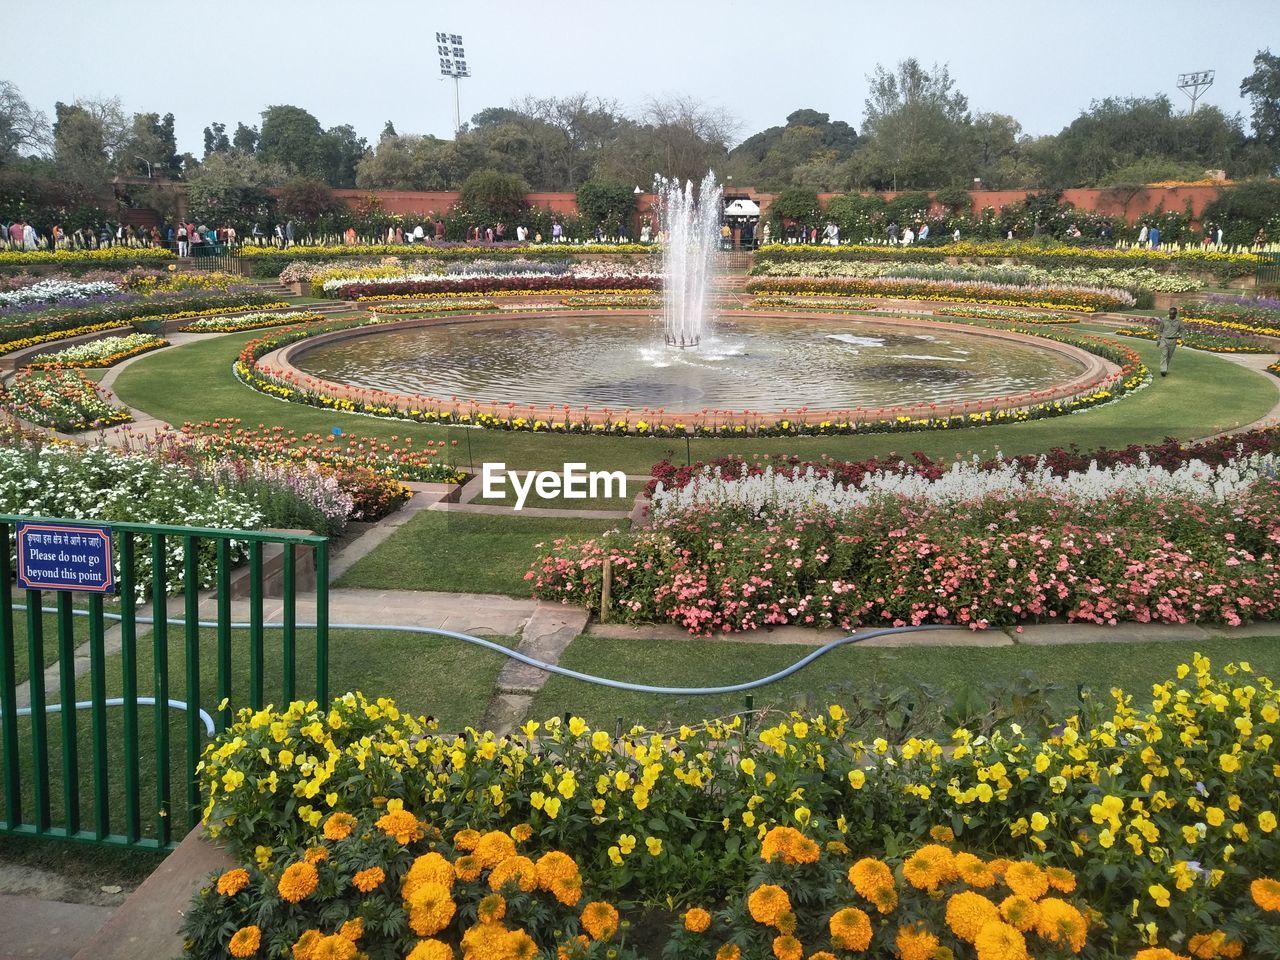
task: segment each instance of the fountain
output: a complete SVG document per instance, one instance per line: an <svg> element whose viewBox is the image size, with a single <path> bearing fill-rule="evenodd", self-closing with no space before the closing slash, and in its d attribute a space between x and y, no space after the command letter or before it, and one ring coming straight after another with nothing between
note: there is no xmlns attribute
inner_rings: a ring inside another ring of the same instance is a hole
<svg viewBox="0 0 1280 960"><path fill-rule="evenodd" d="M682 189L678 180L655 176L661 222L665 235L662 252L664 281L663 300L664 335L666 344L683 348L696 346L700 343L707 319L706 303L713 272L715 251L718 240L722 190L713 173L709 171L696 192L692 181L686 181Z"/></svg>

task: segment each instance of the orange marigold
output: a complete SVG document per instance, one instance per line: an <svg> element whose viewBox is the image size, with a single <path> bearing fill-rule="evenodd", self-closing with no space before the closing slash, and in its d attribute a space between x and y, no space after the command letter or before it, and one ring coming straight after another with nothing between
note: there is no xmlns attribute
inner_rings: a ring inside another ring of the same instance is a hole
<svg viewBox="0 0 1280 960"><path fill-rule="evenodd" d="M883 861L870 857L860 859L851 866L848 873L848 878L858 894L876 905L878 911L883 914L891 913L897 906L897 898L895 882L892 871Z"/></svg>
<svg viewBox="0 0 1280 960"><path fill-rule="evenodd" d="M1039 902L1040 915L1036 927L1037 933L1044 939L1052 943L1070 947L1072 953L1080 953L1086 942L1088 924L1085 918L1076 907L1058 898L1046 897Z"/></svg>
<svg viewBox="0 0 1280 960"><path fill-rule="evenodd" d="M582 877L575 875L571 877L557 878L552 881L550 893L562 904L569 907L574 907L582 900Z"/></svg>
<svg viewBox="0 0 1280 960"><path fill-rule="evenodd" d="M424 881L417 885L410 896L406 897L406 902L409 909L409 926L421 937L430 937L446 928L453 918L456 908L448 887L438 882Z"/></svg>
<svg viewBox="0 0 1280 960"><path fill-rule="evenodd" d="M506 902L502 894L494 893L483 897L477 907L477 917L481 923L494 923L502 920L506 912Z"/></svg>
<svg viewBox="0 0 1280 960"><path fill-rule="evenodd" d="M477 858L471 854L467 854L458 858L453 865L457 878L468 884L478 879L483 871L483 867Z"/></svg>
<svg viewBox="0 0 1280 960"><path fill-rule="evenodd" d="M997 881L997 877L988 864L980 858L968 852L959 852L954 857L954 864L958 879L977 889L984 889L994 886Z"/></svg>
<svg viewBox="0 0 1280 960"><path fill-rule="evenodd" d="M762 840L761 849L761 858L769 863L780 857L782 863L790 865L815 863L820 857L820 848L816 842L806 837L794 828L783 826L771 828Z"/></svg>
<svg viewBox="0 0 1280 960"><path fill-rule="evenodd" d="M593 940L600 941L612 939L617 930L620 917L616 907L604 901L594 901L588 903L583 909L580 917L583 928Z"/></svg>
<svg viewBox="0 0 1280 960"><path fill-rule="evenodd" d="M509 832L513 840L517 843L524 843L533 837L533 828L527 823L516 824Z"/></svg>
<svg viewBox="0 0 1280 960"><path fill-rule="evenodd" d="M491 868L503 860L516 855L516 849L515 842L509 834L499 831L491 831L484 834L477 843L473 853L482 868Z"/></svg>
<svg viewBox="0 0 1280 960"><path fill-rule="evenodd" d="M931 838L940 843L949 843L955 841L955 835L953 829L948 826L936 825L930 828L929 833Z"/></svg>
<svg viewBox="0 0 1280 960"><path fill-rule="evenodd" d="M545 891L551 891L552 883L557 879L566 879L577 876L579 872L578 864L568 854L558 851L551 851L539 858L535 864L538 886Z"/></svg>
<svg viewBox="0 0 1280 960"><path fill-rule="evenodd" d="M818 951L812 954L811 954L808 960L838 960L838 958L833 954L827 951Z"/></svg>
<svg viewBox="0 0 1280 960"><path fill-rule="evenodd" d="M509 883L515 883L522 892L531 892L538 888L538 874L535 864L525 856L515 856L504 860L494 867L488 878L491 889L498 891Z"/></svg>
<svg viewBox="0 0 1280 960"><path fill-rule="evenodd" d="M354 943L360 940L364 933L363 919L360 917L356 917L343 923L338 933L344 938Z"/></svg>
<svg viewBox="0 0 1280 960"><path fill-rule="evenodd" d="M418 942L409 953L406 960L455 960L455 953L453 947L442 941L434 939L425 939Z"/></svg>
<svg viewBox="0 0 1280 960"><path fill-rule="evenodd" d="M452 889L455 879L455 870L453 865L439 853L433 851L415 858L402 882L401 894L407 900L419 884L426 882L436 883Z"/></svg>
<svg viewBox="0 0 1280 960"><path fill-rule="evenodd" d="M921 925L899 927L895 941L901 960L933 960L940 946L940 942L937 936L930 932Z"/></svg>
<svg viewBox="0 0 1280 960"><path fill-rule="evenodd" d="M304 854L304 858L306 862L314 864L323 862L329 858L329 852L326 848L317 846L307 849Z"/></svg>
<svg viewBox="0 0 1280 960"><path fill-rule="evenodd" d="M1257 906L1266 911L1280 911L1280 882L1272 878L1263 877L1251 881L1250 892L1253 900Z"/></svg>
<svg viewBox="0 0 1280 960"><path fill-rule="evenodd" d="M1138 951L1133 960L1191 960L1186 955L1178 954L1173 951L1162 947L1157 948L1148 948Z"/></svg>
<svg viewBox="0 0 1280 960"><path fill-rule="evenodd" d="M351 814L343 812L337 812L330 815L325 822L323 832L325 839L332 841L340 841L350 837L357 823L356 818Z"/></svg>
<svg viewBox="0 0 1280 960"><path fill-rule="evenodd" d="M958 938L970 943L975 943L977 936L986 924L1000 921L1000 911L992 901L978 893L965 890L948 898L946 909L946 920L948 925Z"/></svg>
<svg viewBox="0 0 1280 960"><path fill-rule="evenodd" d="M849 907L837 911L829 920L828 924L832 942L836 946L842 949L860 952L868 949L873 934L869 916L859 908Z"/></svg>
<svg viewBox="0 0 1280 960"><path fill-rule="evenodd" d="M385 881L385 871L380 867L372 867L361 870L354 874L352 881L353 885L362 893L370 893Z"/></svg>
<svg viewBox="0 0 1280 960"><path fill-rule="evenodd" d="M237 930L228 943L228 951L235 958L245 958L254 956L259 949L261 941L261 929L255 925L248 925Z"/></svg>
<svg viewBox="0 0 1280 960"><path fill-rule="evenodd" d="M314 950L324 938L324 934L319 929L309 929L302 934L293 946L292 951L293 960L314 960Z"/></svg>
<svg viewBox="0 0 1280 960"><path fill-rule="evenodd" d="M772 945L772 951L777 960L803 960L803 949L799 940L787 933L774 938Z"/></svg>
<svg viewBox="0 0 1280 960"><path fill-rule="evenodd" d="M356 960L360 956L354 943L350 940L338 934L324 937L314 945L310 954L309 960Z"/></svg>
<svg viewBox="0 0 1280 960"><path fill-rule="evenodd" d="M217 884L217 893L226 896L234 896L250 883L250 876L248 871L242 868L234 868L223 873L219 878Z"/></svg>
<svg viewBox="0 0 1280 960"><path fill-rule="evenodd" d="M375 826L402 845L406 845L423 837L424 833L421 823L409 811L398 809L387 812L375 822Z"/></svg>
<svg viewBox="0 0 1280 960"><path fill-rule="evenodd" d="M1051 888L1063 893L1071 893L1076 889L1077 879L1073 872L1065 868L1050 866L1045 871Z"/></svg>
<svg viewBox="0 0 1280 960"><path fill-rule="evenodd" d="M999 921L986 923L976 937L975 944L977 960L1029 960L1025 939L1022 933L1009 924Z"/></svg>
<svg viewBox="0 0 1280 960"><path fill-rule="evenodd" d="M694 933L704 933L709 929L712 917L706 909L694 907L686 912L683 919L684 929Z"/></svg>
<svg viewBox="0 0 1280 960"><path fill-rule="evenodd" d="M1000 913L1004 920L1012 925L1021 932L1026 933L1035 927L1039 919L1039 907L1037 903L1025 897L1015 894L1011 894L1000 903Z"/></svg>
<svg viewBox="0 0 1280 960"><path fill-rule="evenodd" d="M538 954L538 947L536 943L528 933L522 929L518 929L509 933L506 939L506 956L513 960L533 960Z"/></svg>
<svg viewBox="0 0 1280 960"><path fill-rule="evenodd" d="M309 896L316 888L318 884L318 874L314 865L308 862L304 861L293 864L286 868L278 882L278 891L283 899L293 903L297 903Z"/></svg>
<svg viewBox="0 0 1280 960"><path fill-rule="evenodd" d="M776 926L783 915L791 911L791 904L788 894L780 887L770 884L763 884L755 889L748 897L748 910L755 921L766 926Z"/></svg>
<svg viewBox="0 0 1280 960"><path fill-rule="evenodd" d="M462 939L462 956L471 960L498 960L510 957L510 931L500 923L496 924L476 924L464 932Z"/></svg>
<svg viewBox="0 0 1280 960"><path fill-rule="evenodd" d="M469 852L474 850L482 835L479 831L467 828L462 830L455 834L453 841L455 847L459 850Z"/></svg>
<svg viewBox="0 0 1280 960"><path fill-rule="evenodd" d="M953 878L955 869L953 855L947 848L936 844L930 844L922 847L904 862L903 869L905 879L915 888L932 891Z"/></svg>
<svg viewBox="0 0 1280 960"><path fill-rule="evenodd" d="M720 947L717 951L715 960L740 960L741 956L741 948L735 944L729 943Z"/></svg>
<svg viewBox="0 0 1280 960"><path fill-rule="evenodd" d="M1049 880L1045 871L1035 864L1028 861L1017 861L1009 865L1004 874L1004 883L1015 893L1037 901L1049 891Z"/></svg>
<svg viewBox="0 0 1280 960"><path fill-rule="evenodd" d="M590 947L590 941L585 935L578 935L571 940L559 945L557 949L557 960L579 960L586 954Z"/></svg>

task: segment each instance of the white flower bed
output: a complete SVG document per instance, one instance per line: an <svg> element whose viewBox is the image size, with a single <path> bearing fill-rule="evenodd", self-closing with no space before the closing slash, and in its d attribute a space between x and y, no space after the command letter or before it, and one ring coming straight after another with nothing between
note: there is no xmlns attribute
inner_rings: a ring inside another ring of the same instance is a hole
<svg viewBox="0 0 1280 960"><path fill-rule="evenodd" d="M38 355L33 361L33 365L95 366L110 358L123 354L131 354L167 345L169 341L151 334L136 333L121 337L108 337L70 347L56 352Z"/></svg>
<svg viewBox="0 0 1280 960"><path fill-rule="evenodd" d="M867 475L860 486L844 485L815 474L811 468L799 474L768 468L762 475L726 477L711 468L682 488L669 491L659 484L651 501L655 519L700 508L746 508L756 515L788 515L820 508L833 513L848 513L881 498L898 497L939 505L949 505L992 497L1010 498L1037 493L1082 502L1100 501L1121 494L1222 503L1243 496L1261 477L1276 474L1279 459L1273 454L1238 459L1216 468L1194 460L1172 471L1151 465L1144 455L1138 465L1119 465L1105 469L1092 465L1085 471L1056 476L1042 462L1029 471L1012 462L993 469L982 469L976 462L958 463L936 481L914 474L882 472Z"/></svg>
<svg viewBox="0 0 1280 960"><path fill-rule="evenodd" d="M544 279L551 274L545 271L492 272L484 271L468 271L442 275L423 273L403 273L392 276L331 278L325 281L322 288L329 295L343 287L356 283L373 286L386 286L410 283L443 284L452 285L470 280ZM555 275L567 278L633 278L660 279L661 273L624 264L602 266L591 264L577 264L571 270Z"/></svg>
<svg viewBox="0 0 1280 960"><path fill-rule="evenodd" d="M82 282L58 279L41 280L27 287L7 292L0 292L0 309L3 309L31 304L78 300L118 293L122 290L116 283L105 281Z"/></svg>

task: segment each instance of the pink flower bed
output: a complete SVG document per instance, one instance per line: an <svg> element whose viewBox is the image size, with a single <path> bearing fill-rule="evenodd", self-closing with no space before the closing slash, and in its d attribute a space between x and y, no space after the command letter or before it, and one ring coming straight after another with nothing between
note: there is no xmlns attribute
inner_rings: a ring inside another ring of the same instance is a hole
<svg viewBox="0 0 1280 960"><path fill-rule="evenodd" d="M890 497L838 517L819 512L773 520L754 518L734 508L693 509L667 518L653 528L580 542L557 540L526 574L536 596L599 608L604 561L610 559L614 617L637 622L671 621L700 636L793 623L842 628L946 622L976 629L1024 621L1219 623L1235 624L1280 614L1280 481L1267 477L1239 499L1224 503L1164 502L1135 493L1092 503L1052 496L998 497L943 507Z"/></svg>

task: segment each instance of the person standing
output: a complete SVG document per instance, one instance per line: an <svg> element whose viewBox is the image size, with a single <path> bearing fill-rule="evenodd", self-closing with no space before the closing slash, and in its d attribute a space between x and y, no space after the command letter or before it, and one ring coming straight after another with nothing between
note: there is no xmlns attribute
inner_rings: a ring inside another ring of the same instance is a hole
<svg viewBox="0 0 1280 960"><path fill-rule="evenodd" d="M928 238L930 230L929 224L927 222L923 222L918 233L918 241L923 242Z"/></svg>
<svg viewBox="0 0 1280 960"><path fill-rule="evenodd" d="M1149 233L1148 226L1144 223L1141 227L1137 242L1139 247L1145 247L1147 244Z"/></svg>
<svg viewBox="0 0 1280 960"><path fill-rule="evenodd" d="M1219 224L1216 229L1216 246L1222 247L1224 235L1222 226Z"/></svg>
<svg viewBox="0 0 1280 960"><path fill-rule="evenodd" d="M1157 225L1153 225L1148 232L1148 238L1151 249L1158 249L1160 245L1161 231Z"/></svg>
<svg viewBox="0 0 1280 960"><path fill-rule="evenodd" d="M1167 376L1170 362L1179 339L1184 334L1184 326L1178 315L1177 307L1170 307L1167 317L1160 319L1158 326L1158 344L1160 360L1160 372L1161 378Z"/></svg>
<svg viewBox="0 0 1280 960"><path fill-rule="evenodd" d="M285 231L285 235L286 247L293 247L295 240L295 228L292 219L290 219L286 222Z"/></svg>
<svg viewBox="0 0 1280 960"><path fill-rule="evenodd" d="M896 245L899 240L899 227L896 221L891 221L887 228L887 232L889 243Z"/></svg>
<svg viewBox="0 0 1280 960"><path fill-rule="evenodd" d="M770 245L772 237L771 224L770 220L765 220L762 229L761 240L762 238L762 245Z"/></svg>
<svg viewBox="0 0 1280 960"><path fill-rule="evenodd" d="M36 251L39 245L36 233L31 223L28 222L23 224L23 246L26 251Z"/></svg>
<svg viewBox="0 0 1280 960"><path fill-rule="evenodd" d="M561 224L557 218L552 225L552 243L560 243L563 239L563 229Z"/></svg>

